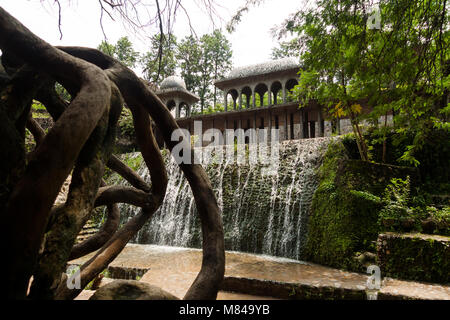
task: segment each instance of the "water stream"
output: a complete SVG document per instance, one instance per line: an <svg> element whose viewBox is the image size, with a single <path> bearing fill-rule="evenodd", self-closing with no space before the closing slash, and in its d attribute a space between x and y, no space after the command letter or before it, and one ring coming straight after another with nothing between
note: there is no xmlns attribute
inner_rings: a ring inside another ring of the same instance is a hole
<svg viewBox="0 0 450 320"><path fill-rule="evenodd" d="M203 165L210 179L223 215L226 249L230 250L265 254L296 259L301 259L302 249L305 239L307 222L311 200L318 183L316 173L323 154L331 138L317 138L282 142L280 145L278 170L267 176L266 165L249 161L239 164L224 157L223 161ZM169 180L165 200L150 222L143 227L132 242L143 244L153 244L186 247L201 247L201 232L194 199L189 186L178 166L171 157L165 156ZM123 222L135 215L139 209L126 205L121 205L122 220ZM142 160L138 172L144 179L149 180L148 171ZM126 155L132 158L140 157L139 153Z"/></svg>

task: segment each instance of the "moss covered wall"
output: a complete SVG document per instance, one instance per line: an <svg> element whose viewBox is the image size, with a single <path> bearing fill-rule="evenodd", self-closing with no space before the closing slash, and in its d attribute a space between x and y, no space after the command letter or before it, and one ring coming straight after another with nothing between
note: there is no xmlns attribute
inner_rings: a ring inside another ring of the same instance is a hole
<svg viewBox="0 0 450 320"><path fill-rule="evenodd" d="M408 175L417 180L418 174L416 170L412 168L401 167L370 163L349 159L346 149L340 139L330 144L319 169L319 185L313 197L307 237L304 254L305 259L314 262L339 268L357 271L365 271L360 262L353 257L359 253L368 251L375 252L375 243L380 230L377 223L379 210L382 206L379 197L391 178L397 177L404 178Z"/></svg>
<svg viewBox="0 0 450 320"><path fill-rule="evenodd" d="M407 234L385 233L379 235L377 243L377 252L378 262L383 276L405 279L441 283L446 284L450 283L450 237L420 234Z"/></svg>

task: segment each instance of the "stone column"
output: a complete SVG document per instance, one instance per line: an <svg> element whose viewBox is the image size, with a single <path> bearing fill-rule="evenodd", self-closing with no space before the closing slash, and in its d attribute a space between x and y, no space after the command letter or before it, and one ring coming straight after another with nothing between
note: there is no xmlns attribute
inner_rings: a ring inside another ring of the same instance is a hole
<svg viewBox="0 0 450 320"><path fill-rule="evenodd" d="M180 118L180 105L177 100L176 102L175 100L176 106L176 118Z"/></svg>
<svg viewBox="0 0 450 320"><path fill-rule="evenodd" d="M228 111L228 94L226 90L224 92L224 110L227 111Z"/></svg>
<svg viewBox="0 0 450 320"><path fill-rule="evenodd" d="M238 98L239 106L239 110L243 109L242 108L242 90L241 88L238 92Z"/></svg>
<svg viewBox="0 0 450 320"><path fill-rule="evenodd" d="M268 86L268 105L270 106L272 103L272 94L270 84Z"/></svg>
<svg viewBox="0 0 450 320"><path fill-rule="evenodd" d="M319 129L318 136L320 137L324 137L324 130L325 132L323 116L322 111L322 109L319 105L318 110L318 123Z"/></svg>
<svg viewBox="0 0 450 320"><path fill-rule="evenodd" d="M282 84L282 89L283 99L283 103L286 103L287 96L286 91L286 81L283 81Z"/></svg>
<svg viewBox="0 0 450 320"><path fill-rule="evenodd" d="M255 108L256 106L256 96L255 87L253 87L252 90L252 108Z"/></svg>

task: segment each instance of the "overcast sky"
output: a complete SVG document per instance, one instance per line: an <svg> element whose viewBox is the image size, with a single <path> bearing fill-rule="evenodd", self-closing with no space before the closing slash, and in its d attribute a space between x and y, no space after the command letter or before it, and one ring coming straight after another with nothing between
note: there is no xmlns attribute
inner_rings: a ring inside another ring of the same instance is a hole
<svg viewBox="0 0 450 320"><path fill-rule="evenodd" d="M72 1L71 7L63 7L62 18L62 27L63 37L61 41L58 26L58 12L57 7L52 5L53 1L44 2L44 6L39 0L0 0L0 5L33 32L48 42L54 45L70 45L96 47L104 38L99 22L100 12L98 2L93 0L84 0ZM302 7L304 0L266 0L262 5L252 8L244 17L234 33L226 37L232 42L233 56L233 63L235 67L263 62L270 60L271 49L278 43L271 36L270 31L272 27L281 23L291 13ZM113 22L105 15L104 20L105 31L109 41L113 43L122 36L128 36L133 43L137 51L145 52L148 45L144 38L136 38L133 32L125 29L120 21ZM190 13L190 18L198 36L212 31L214 22L194 4L199 0L183 0L183 4ZM223 0L218 2L222 7L217 8L222 19L213 19L217 27L225 27L230 18L246 0ZM179 39L190 33L188 24L184 14L180 11L177 16L174 32ZM156 25L152 29L157 32ZM151 6L148 10L154 10Z"/></svg>

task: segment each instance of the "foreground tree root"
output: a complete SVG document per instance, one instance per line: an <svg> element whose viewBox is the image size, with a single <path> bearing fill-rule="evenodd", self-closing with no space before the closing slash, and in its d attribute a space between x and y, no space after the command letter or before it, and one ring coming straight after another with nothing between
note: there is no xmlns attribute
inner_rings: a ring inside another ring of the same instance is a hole
<svg viewBox="0 0 450 320"><path fill-rule="evenodd" d="M0 199L4 199L6 205L0 205L0 211L5 218L2 222L6 230L2 243L7 243L6 256L8 277L5 291L10 298L26 299L29 280L33 275L33 281L28 298L39 299L74 299L81 289L69 289L63 276L67 261L99 249L97 253L81 267L81 288L85 286L108 266L161 205L166 192L167 176L162 156L152 132L152 120L161 132L170 151L177 142L171 141L171 133L179 127L168 110L143 81L130 70L115 60L94 49L74 47L54 48L34 35L0 7L0 49L4 52L2 59L10 79L0 86L0 112L6 124L1 131L0 146L11 154L10 160L1 163ZM208 178L201 165L179 164L192 188L201 221L203 238L203 257L201 270L184 299L215 299L224 275L225 255L221 215ZM132 112L138 145L151 176L151 187L111 153L115 138L115 126L124 101ZM105 205L108 209L108 219L98 233L81 244L75 245L76 236L96 207ZM33 98L42 102L56 123L47 134L30 118L30 103ZM107 186L102 180L105 164L128 180L133 187ZM117 206L120 202L142 207L141 212L119 229L119 211ZM25 125L29 128L36 140L36 147L27 161L23 145ZM69 174L73 175L65 205L52 207L58 193ZM63 85L73 97L70 103L64 102L54 90L54 80ZM19 78L20 72L35 74L38 80L27 85L29 77ZM14 90L28 95L18 101Z"/></svg>

